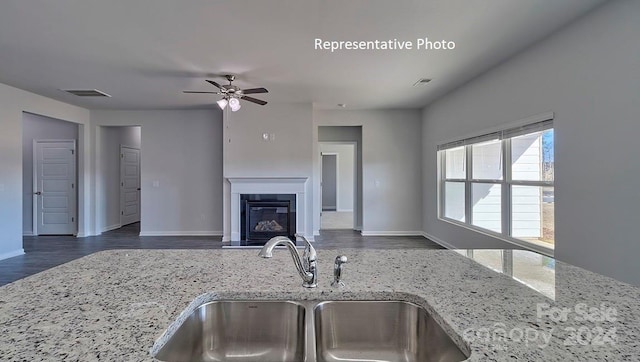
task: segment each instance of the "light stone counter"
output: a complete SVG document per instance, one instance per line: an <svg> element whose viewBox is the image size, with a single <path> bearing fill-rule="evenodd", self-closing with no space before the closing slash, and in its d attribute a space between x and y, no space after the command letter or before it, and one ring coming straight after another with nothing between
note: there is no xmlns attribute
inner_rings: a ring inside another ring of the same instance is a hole
<svg viewBox="0 0 640 362"><path fill-rule="evenodd" d="M260 259L255 249L247 250L121 250L100 252L57 267L0 288L0 361L64 360L83 361L151 361L150 349L185 309L195 307L194 299L400 299L420 304L432 312L445 329L467 339L457 339L463 349L471 349L471 361L500 360L542 361L565 360L640 360L640 289L560 262L555 265L555 302L503 274L497 273L453 251L441 250L319 250L319 288L304 289L287 250L276 250L273 259ZM339 254L348 255L349 261L345 268L346 287L340 290L330 287L334 257ZM576 306L596 308L607 311L606 322L588 322L577 320ZM564 316L554 307L565 308L566 320L555 322ZM546 313L537 319L538 309ZM548 343L543 336L550 336Z"/></svg>

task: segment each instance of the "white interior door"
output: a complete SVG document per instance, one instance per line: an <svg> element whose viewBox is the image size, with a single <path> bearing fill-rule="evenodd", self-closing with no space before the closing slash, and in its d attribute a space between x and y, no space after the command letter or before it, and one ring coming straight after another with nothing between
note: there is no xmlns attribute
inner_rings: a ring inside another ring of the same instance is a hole
<svg viewBox="0 0 640 362"><path fill-rule="evenodd" d="M121 146L120 151L120 157L121 193L120 197L121 213L121 225L125 225L140 221L140 195L141 191L140 186L140 150L135 148L125 146Z"/></svg>
<svg viewBox="0 0 640 362"><path fill-rule="evenodd" d="M75 141L41 141L35 140L34 146L34 235L64 235L75 234L77 230L76 207L76 170Z"/></svg>

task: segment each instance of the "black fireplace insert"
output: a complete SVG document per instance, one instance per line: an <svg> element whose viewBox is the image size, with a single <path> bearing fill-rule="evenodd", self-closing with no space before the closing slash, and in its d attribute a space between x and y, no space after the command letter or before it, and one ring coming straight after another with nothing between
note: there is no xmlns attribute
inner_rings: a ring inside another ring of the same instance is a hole
<svg viewBox="0 0 640 362"><path fill-rule="evenodd" d="M296 225L296 205L295 194L241 194L241 239L248 245L262 245L268 240L276 236L286 236L295 241Z"/></svg>

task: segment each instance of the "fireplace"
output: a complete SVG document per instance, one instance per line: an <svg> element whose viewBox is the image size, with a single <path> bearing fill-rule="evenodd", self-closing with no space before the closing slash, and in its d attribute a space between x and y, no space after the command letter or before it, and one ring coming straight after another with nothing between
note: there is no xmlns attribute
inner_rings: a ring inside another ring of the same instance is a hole
<svg viewBox="0 0 640 362"><path fill-rule="evenodd" d="M246 219L241 218L242 213L246 218L246 213L242 207L246 208L244 200L265 201L290 201L290 212L289 225L291 237L296 233L301 234L313 241L313 233L311 229L311 219L307 209L310 205L310 197L307 189L310 188L307 177L228 177L228 183L224 184L225 192L229 192L229 202L224 204L223 233L223 242L229 242L230 246L263 245L267 240L246 242L246 235L242 235L246 230Z"/></svg>
<svg viewBox="0 0 640 362"><path fill-rule="evenodd" d="M271 238L277 236L285 236L295 240L294 236L296 232L296 194L241 194L241 213L240 217L241 231L241 239L248 245L262 245Z"/></svg>

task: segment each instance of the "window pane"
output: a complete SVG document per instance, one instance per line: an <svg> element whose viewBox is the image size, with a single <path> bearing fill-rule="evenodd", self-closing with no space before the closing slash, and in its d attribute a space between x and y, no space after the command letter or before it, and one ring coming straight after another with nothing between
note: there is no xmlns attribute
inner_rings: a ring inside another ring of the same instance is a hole
<svg viewBox="0 0 640 362"><path fill-rule="evenodd" d="M512 138L511 143L512 180L541 181L554 181L554 137L553 128L545 131L533 133Z"/></svg>
<svg viewBox="0 0 640 362"><path fill-rule="evenodd" d="M500 233L502 224L501 219L501 184L472 183L472 221L473 225Z"/></svg>
<svg viewBox="0 0 640 362"><path fill-rule="evenodd" d="M458 179L466 179L465 162L465 146L445 150L446 170L446 178L451 179L451 178Z"/></svg>
<svg viewBox="0 0 640 362"><path fill-rule="evenodd" d="M554 187L526 186L514 186L512 188L512 199L511 203L512 215L512 236L524 240L552 248L554 247Z"/></svg>
<svg viewBox="0 0 640 362"><path fill-rule="evenodd" d="M445 217L464 222L465 220L465 182L445 182L445 206L444 204L445 212Z"/></svg>
<svg viewBox="0 0 640 362"><path fill-rule="evenodd" d="M502 179L502 161L501 156L502 148L500 140L486 142L472 145L472 162L473 160L472 178L477 179L500 180Z"/></svg>

